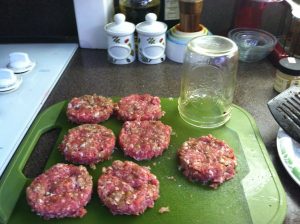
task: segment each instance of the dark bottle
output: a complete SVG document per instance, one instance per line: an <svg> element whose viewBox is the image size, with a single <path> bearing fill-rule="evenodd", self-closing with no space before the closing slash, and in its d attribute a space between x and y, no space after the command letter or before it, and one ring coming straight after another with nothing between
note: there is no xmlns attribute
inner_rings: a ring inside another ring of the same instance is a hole
<svg viewBox="0 0 300 224"><path fill-rule="evenodd" d="M160 11L160 15L158 16L158 20L161 21L162 21L168 25L168 28L170 28L174 26L179 23L180 14L179 11L179 0L161 0L160 6L161 5Z"/></svg>
<svg viewBox="0 0 300 224"><path fill-rule="evenodd" d="M159 18L160 12L160 0L119 0L119 11L125 15L126 16L126 20L135 24L145 21L145 17L147 13L155 13Z"/></svg>

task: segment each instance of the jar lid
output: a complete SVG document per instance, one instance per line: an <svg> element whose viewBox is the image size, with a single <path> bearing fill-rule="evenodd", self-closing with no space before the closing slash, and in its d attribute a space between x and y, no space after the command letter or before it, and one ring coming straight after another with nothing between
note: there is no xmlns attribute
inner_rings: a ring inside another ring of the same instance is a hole
<svg viewBox="0 0 300 224"><path fill-rule="evenodd" d="M114 15L114 22L107 24L104 28L107 33L111 35L125 36L128 35L132 34L135 30L135 25L132 23L125 21L126 18L124 14L120 13Z"/></svg>
<svg viewBox="0 0 300 224"><path fill-rule="evenodd" d="M145 17L145 21L140 23L136 25L136 28L137 32L146 35L159 35L165 33L167 29L167 25L165 23L157 21L157 15L154 13L148 13Z"/></svg>
<svg viewBox="0 0 300 224"><path fill-rule="evenodd" d="M299 59L292 57L288 57L280 59L277 67L280 71L286 74L288 74L294 76L300 76L300 59Z"/></svg>

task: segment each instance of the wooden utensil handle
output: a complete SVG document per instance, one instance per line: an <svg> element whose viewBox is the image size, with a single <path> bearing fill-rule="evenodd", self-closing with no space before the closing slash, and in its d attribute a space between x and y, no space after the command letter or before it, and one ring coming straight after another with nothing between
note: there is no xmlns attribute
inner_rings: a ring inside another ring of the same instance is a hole
<svg viewBox="0 0 300 224"><path fill-rule="evenodd" d="M203 0L179 0L180 16L180 28L179 26L180 31L185 32L196 32L200 31L199 26L200 18L203 6Z"/></svg>

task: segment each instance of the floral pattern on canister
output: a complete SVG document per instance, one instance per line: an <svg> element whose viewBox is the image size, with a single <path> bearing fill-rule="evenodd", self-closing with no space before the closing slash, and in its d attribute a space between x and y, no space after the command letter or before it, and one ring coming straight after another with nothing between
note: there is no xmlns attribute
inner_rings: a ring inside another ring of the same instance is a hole
<svg viewBox="0 0 300 224"><path fill-rule="evenodd" d="M139 57L142 62L146 63L150 63L151 61L152 60L143 55L142 51L143 50L139 49Z"/></svg>
<svg viewBox="0 0 300 224"><path fill-rule="evenodd" d="M138 41L138 60L146 64L157 64L163 62L165 59L165 33L162 34L154 36L150 36L150 37L145 35L139 34Z"/></svg>
<svg viewBox="0 0 300 224"><path fill-rule="evenodd" d="M135 60L135 56L134 41L133 35L124 36L120 36L114 35L116 36L111 36L108 43L108 59L111 63L116 64L128 64L134 61ZM119 58L116 56L114 51L117 51L117 49L120 49L119 53L120 52L126 52L126 49L128 52L128 56L124 55L124 57L120 57L123 55L117 55L121 58Z"/></svg>
<svg viewBox="0 0 300 224"><path fill-rule="evenodd" d="M113 42L118 43L120 43L120 37L116 36L111 37L113 38Z"/></svg>
<svg viewBox="0 0 300 224"><path fill-rule="evenodd" d="M155 38L151 37L147 38L148 45L149 44L155 44Z"/></svg>

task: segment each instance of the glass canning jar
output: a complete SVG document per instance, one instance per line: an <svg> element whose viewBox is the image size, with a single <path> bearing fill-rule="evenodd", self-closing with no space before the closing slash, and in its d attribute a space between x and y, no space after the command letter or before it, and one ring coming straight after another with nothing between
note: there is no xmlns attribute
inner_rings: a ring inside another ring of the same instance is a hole
<svg viewBox="0 0 300 224"><path fill-rule="evenodd" d="M194 38L187 44L184 61L182 67L180 96L178 100L178 109L182 119L192 125L202 128L215 128L224 124L230 119L231 113L231 107L235 90L238 61L238 47L233 41L228 38L214 35L202 36Z"/></svg>

